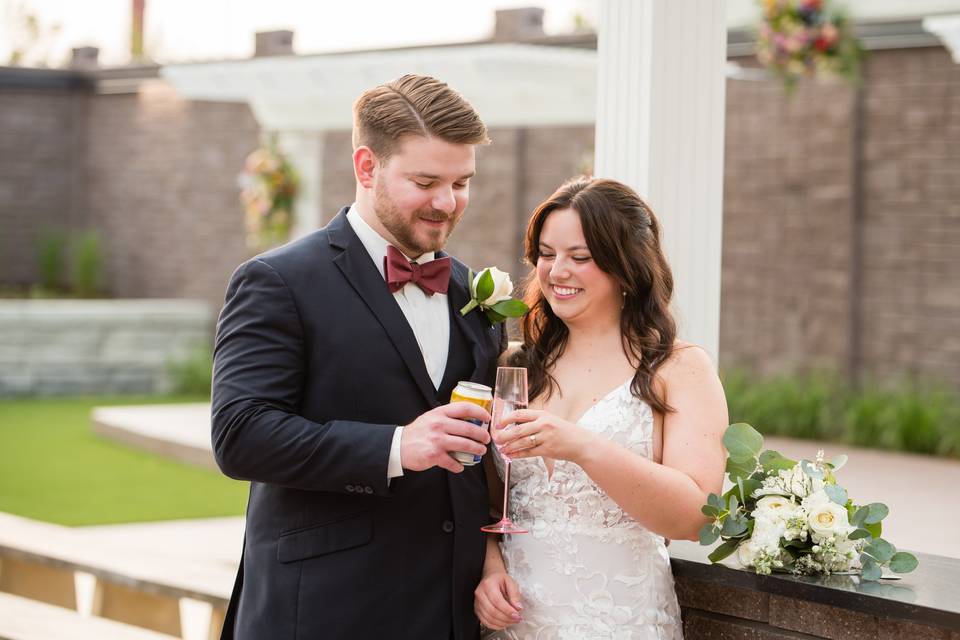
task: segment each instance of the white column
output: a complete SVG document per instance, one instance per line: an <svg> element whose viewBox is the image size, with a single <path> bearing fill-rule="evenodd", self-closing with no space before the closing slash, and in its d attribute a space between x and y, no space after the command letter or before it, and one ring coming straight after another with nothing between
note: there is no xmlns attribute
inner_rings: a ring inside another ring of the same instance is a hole
<svg viewBox="0 0 960 640"><path fill-rule="evenodd" d="M301 237L319 228L322 224L322 168L324 131L282 131L277 133L277 143L280 149L284 153L299 177L299 190L294 207L294 222L291 234L291 240Z"/></svg>
<svg viewBox="0 0 960 640"><path fill-rule="evenodd" d="M596 140L596 175L628 183L651 205L662 224L664 245L675 278L674 309L682 338L703 346L715 359L718 354L722 216L726 43L725 0L601 0L598 39L598 98Z"/></svg>

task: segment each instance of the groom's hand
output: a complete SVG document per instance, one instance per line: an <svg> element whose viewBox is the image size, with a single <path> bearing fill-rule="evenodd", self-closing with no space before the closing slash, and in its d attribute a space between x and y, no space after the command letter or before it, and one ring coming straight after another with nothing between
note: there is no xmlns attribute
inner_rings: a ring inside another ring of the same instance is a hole
<svg viewBox="0 0 960 640"><path fill-rule="evenodd" d="M465 468L449 454L457 451L483 455L486 451L486 445L490 440L487 429L465 421L470 418L488 424L491 418L489 413L481 407L467 402L457 402L435 408L423 414L403 429L401 434L400 455L402 467L407 470L422 471L437 466L455 473L461 473Z"/></svg>

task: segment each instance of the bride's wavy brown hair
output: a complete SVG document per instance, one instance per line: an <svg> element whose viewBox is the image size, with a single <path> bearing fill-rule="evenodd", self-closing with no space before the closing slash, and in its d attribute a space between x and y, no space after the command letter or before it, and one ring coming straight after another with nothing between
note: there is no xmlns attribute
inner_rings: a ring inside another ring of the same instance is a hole
<svg viewBox="0 0 960 640"><path fill-rule="evenodd" d="M655 373L673 352L677 326L669 310L673 289L673 277L661 247L659 223L649 206L629 187L613 180L581 177L567 181L534 211L527 228L525 239L525 261L534 268L527 279L524 299L530 309L521 322L524 340L522 348L513 358L514 363L528 368L531 399L545 395L548 399L559 386L549 372L565 349L569 335L566 325L556 316L544 297L537 279L536 265L540 255L540 236L545 222L553 211L570 208L578 213L587 245L596 266L616 280L625 295L621 318L621 332L625 353L637 367L630 391L662 414L673 410L654 388Z"/></svg>

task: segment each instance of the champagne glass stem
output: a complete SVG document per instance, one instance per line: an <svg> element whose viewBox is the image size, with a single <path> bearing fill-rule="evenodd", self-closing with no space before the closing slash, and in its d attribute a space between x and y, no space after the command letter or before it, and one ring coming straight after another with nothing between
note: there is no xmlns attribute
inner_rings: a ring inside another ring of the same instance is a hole
<svg viewBox="0 0 960 640"><path fill-rule="evenodd" d="M502 519L505 519L509 518L507 508L508 510L509 483L511 462L505 460L504 485L504 502L503 506Z"/></svg>

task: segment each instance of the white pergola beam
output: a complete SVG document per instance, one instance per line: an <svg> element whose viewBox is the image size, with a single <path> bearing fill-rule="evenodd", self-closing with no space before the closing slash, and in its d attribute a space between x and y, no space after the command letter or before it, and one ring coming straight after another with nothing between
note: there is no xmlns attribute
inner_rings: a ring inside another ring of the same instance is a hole
<svg viewBox="0 0 960 640"><path fill-rule="evenodd" d="M950 52L954 62L960 64L960 14L951 15L933 16L924 18L922 23L925 30L936 35Z"/></svg>
<svg viewBox="0 0 960 640"><path fill-rule="evenodd" d="M449 83L472 103L490 127L509 127L590 124L595 121L596 55L593 51L559 47L507 44L485 44L295 57L256 58L242 61L173 65L162 68L161 76L173 84L183 97L194 100L250 102L262 127L269 130L341 130L351 128L351 105L362 91L410 72L431 75Z"/></svg>
<svg viewBox="0 0 960 640"><path fill-rule="evenodd" d="M598 96L596 142L596 175L620 180L636 189L651 205L662 224L664 246L675 277L674 309L683 339L702 345L715 359L718 355L719 333L726 55L726 17L724 0L601 0L598 39Z"/></svg>

